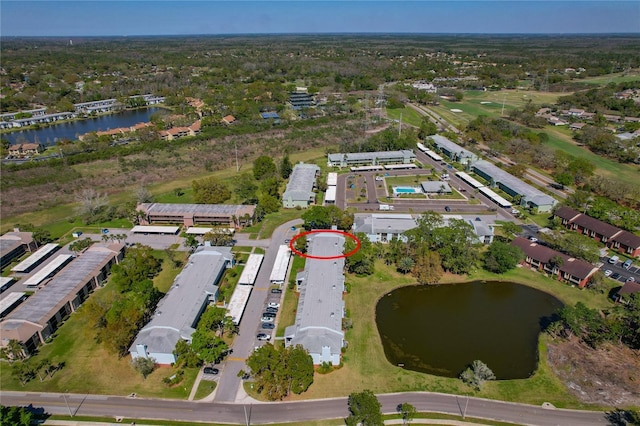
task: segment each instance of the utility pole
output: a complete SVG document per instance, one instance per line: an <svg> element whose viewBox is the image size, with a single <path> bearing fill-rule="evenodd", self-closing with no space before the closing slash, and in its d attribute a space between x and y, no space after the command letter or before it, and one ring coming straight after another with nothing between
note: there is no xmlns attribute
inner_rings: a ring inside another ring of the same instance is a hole
<svg viewBox="0 0 640 426"><path fill-rule="evenodd" d="M234 140L235 153L235 157L236 165L237 172L239 172L238 154L237 147L237 141Z"/></svg>
<svg viewBox="0 0 640 426"><path fill-rule="evenodd" d="M68 402L66 395L67 391L66 390L64 394L63 392L63 397L64 399L69 412L70 417L73 417L73 414Z"/></svg>

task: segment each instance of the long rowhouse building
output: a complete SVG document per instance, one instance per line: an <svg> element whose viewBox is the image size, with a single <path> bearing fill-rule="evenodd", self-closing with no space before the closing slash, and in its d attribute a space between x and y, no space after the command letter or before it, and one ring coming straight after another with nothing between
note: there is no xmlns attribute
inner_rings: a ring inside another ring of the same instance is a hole
<svg viewBox="0 0 640 426"><path fill-rule="evenodd" d="M300 292L297 311L294 325L287 327L285 331L285 346L302 345L312 357L315 366L326 362L336 365L340 365L341 353L344 343L344 333L342 329L342 321L345 311L344 302L342 298L344 290L344 258L326 260L314 259L307 259L304 272L299 276L298 287ZM334 233L319 233L310 238L309 245L309 254L316 256L329 257L339 255L343 252L345 240L344 236Z"/></svg>
<svg viewBox="0 0 640 426"><path fill-rule="evenodd" d="M0 331L2 346L7 345L10 340L19 340L28 352L32 352L42 343L52 336L64 319L77 309L93 290L106 279L113 264L117 263L122 259L124 244L112 244L107 246L94 245L63 269L43 288L30 297L4 320L0 324Z"/></svg>

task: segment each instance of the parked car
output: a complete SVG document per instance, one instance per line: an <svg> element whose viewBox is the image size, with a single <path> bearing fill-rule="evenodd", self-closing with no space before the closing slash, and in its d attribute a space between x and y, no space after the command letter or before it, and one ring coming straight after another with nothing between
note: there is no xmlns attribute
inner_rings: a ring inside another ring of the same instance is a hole
<svg viewBox="0 0 640 426"><path fill-rule="evenodd" d="M265 312L261 315L264 317L270 317L274 318L276 317L276 313L272 312Z"/></svg>
<svg viewBox="0 0 640 426"><path fill-rule="evenodd" d="M631 259L629 259L624 262L623 267L624 268L628 270L632 266L632 262L633 263Z"/></svg>
<svg viewBox="0 0 640 426"><path fill-rule="evenodd" d="M270 340L271 336L272 335L264 333L260 333L256 336L257 340L263 341L267 341Z"/></svg>
<svg viewBox="0 0 640 426"><path fill-rule="evenodd" d="M261 321L265 323L268 322L272 322L274 321L274 317L267 317L263 316L261 319Z"/></svg>
<svg viewBox="0 0 640 426"><path fill-rule="evenodd" d="M612 270L605 270L604 273L605 277L610 277L612 274L613 273Z"/></svg>
<svg viewBox="0 0 640 426"><path fill-rule="evenodd" d="M530 241L535 243L536 242L539 240L535 237L531 236L529 238Z"/></svg>
<svg viewBox="0 0 640 426"><path fill-rule="evenodd" d="M219 373L219 369L211 367L205 367L203 371L205 375L206 374L216 375Z"/></svg>
<svg viewBox="0 0 640 426"><path fill-rule="evenodd" d="M271 291L271 293L276 294L281 294L282 292L282 290L278 288L272 288Z"/></svg>
<svg viewBox="0 0 640 426"><path fill-rule="evenodd" d="M617 280L622 276L618 273L615 273L611 275L611 278L615 280Z"/></svg>
<svg viewBox="0 0 640 426"><path fill-rule="evenodd" d="M284 242L285 244L289 244L291 240L289 239L285 239Z"/></svg>
<svg viewBox="0 0 640 426"><path fill-rule="evenodd" d="M635 282L635 278L632 276L628 278L627 278L626 282Z"/></svg>
<svg viewBox="0 0 640 426"><path fill-rule="evenodd" d="M279 308L280 306L280 304L276 302L269 302L268 305L268 307L273 308Z"/></svg>
<svg viewBox="0 0 640 426"><path fill-rule="evenodd" d="M267 307L265 310L265 312L270 313L276 314L278 311L278 309L277 308Z"/></svg>
<svg viewBox="0 0 640 426"><path fill-rule="evenodd" d="M263 322L261 328L264 329L274 329L275 327L276 326L272 323L268 322Z"/></svg>
<svg viewBox="0 0 640 426"><path fill-rule="evenodd" d="M449 206L445 206L444 209L446 212L450 212L451 210Z"/></svg>
<svg viewBox="0 0 640 426"><path fill-rule="evenodd" d="M619 261L619 257L617 255L613 255L615 256L610 257L608 261L611 264L615 264Z"/></svg>

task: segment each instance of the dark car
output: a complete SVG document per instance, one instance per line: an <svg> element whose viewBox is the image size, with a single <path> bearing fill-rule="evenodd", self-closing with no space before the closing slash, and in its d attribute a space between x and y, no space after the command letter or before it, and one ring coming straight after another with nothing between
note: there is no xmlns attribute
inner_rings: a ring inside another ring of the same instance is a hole
<svg viewBox="0 0 640 426"><path fill-rule="evenodd" d="M203 371L206 374L216 375L220 372L219 371L217 368L209 367L205 367Z"/></svg>
<svg viewBox="0 0 640 426"><path fill-rule="evenodd" d="M264 317L268 317L275 318L276 316L276 314L271 312L265 312L261 315Z"/></svg>
<svg viewBox="0 0 640 426"><path fill-rule="evenodd" d="M449 206L445 206L444 209L446 212L450 212L451 210Z"/></svg>
<svg viewBox="0 0 640 426"><path fill-rule="evenodd" d="M276 326L272 323L262 323L261 329L274 329L275 327Z"/></svg>
<svg viewBox="0 0 640 426"><path fill-rule="evenodd" d="M271 291L271 293L278 294L282 293L282 290L278 288L272 288Z"/></svg>
<svg viewBox="0 0 640 426"><path fill-rule="evenodd" d="M265 311L269 313L274 313L274 314L278 312L278 309L273 307L267 307Z"/></svg>
<svg viewBox="0 0 640 426"><path fill-rule="evenodd" d="M615 280L617 280L622 276L618 273L613 273L613 275L611 275L611 278Z"/></svg>

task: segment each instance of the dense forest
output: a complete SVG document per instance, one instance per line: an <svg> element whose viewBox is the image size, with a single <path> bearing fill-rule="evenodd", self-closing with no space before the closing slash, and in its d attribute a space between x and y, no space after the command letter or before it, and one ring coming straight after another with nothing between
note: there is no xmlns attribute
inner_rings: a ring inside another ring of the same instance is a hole
<svg viewBox="0 0 640 426"><path fill-rule="evenodd" d="M164 110L151 116L152 126L135 132L136 143L117 144L109 135L90 134L81 141L58 141L56 151L62 158L2 166L3 213L4 217L72 202L76 191L88 187L109 193L231 167L236 153L242 165L265 153L277 159L284 154L316 149L351 151L369 151L407 148L437 129L405 130L399 138L390 130L372 136L366 130L382 126L380 106L402 107L415 91L402 83L420 80L436 83L439 91L460 99L466 89L498 90L504 88L579 92L561 99L567 106L579 107L592 98L603 100L591 106L595 111L637 114L637 106L621 100L611 101L611 94L626 88L625 84L596 89L581 79L640 67L640 36L517 36L375 35L286 35L277 36L248 36L64 38L3 38L1 46L0 112L46 107L48 112L73 110L73 103L112 98L123 101L130 96L152 93L166 98ZM528 164L550 172L558 182L577 186L629 206L638 198L636 186L595 176L593 165L547 146L546 132L536 130L546 124L534 114L539 106L531 104L505 118L480 118L469 123L459 143L488 145L491 150L509 155L515 163ZM612 136L586 126L579 142L600 154L625 162L635 161L635 146L626 150L612 149ZM286 107L290 92L302 86L315 95L319 107L298 112ZM172 141L161 140L159 131L192 124L200 119L202 131L198 136ZM262 120L259 112L276 110L282 121ZM232 114L236 120L231 127L224 124L221 119ZM28 186L31 196L27 201L21 195ZM429 93L419 102L428 103ZM9 144L2 144L3 155Z"/></svg>
<svg viewBox="0 0 640 426"><path fill-rule="evenodd" d="M547 89L573 85L584 77L601 75L640 66L640 39L632 36L591 37L587 36L487 36L383 35L369 36L341 35L253 36L76 38L71 41L65 38L3 38L1 48L2 58L2 112L26 109L35 105L43 105L58 111L67 111L73 103L151 93L174 99L187 96L200 98L215 111L239 103L234 114L242 115L242 101L259 99L266 108L283 104L286 86L305 85L325 93L356 90L376 90L380 84L411 79L456 78L457 84L472 87L513 88L525 81Z"/></svg>

